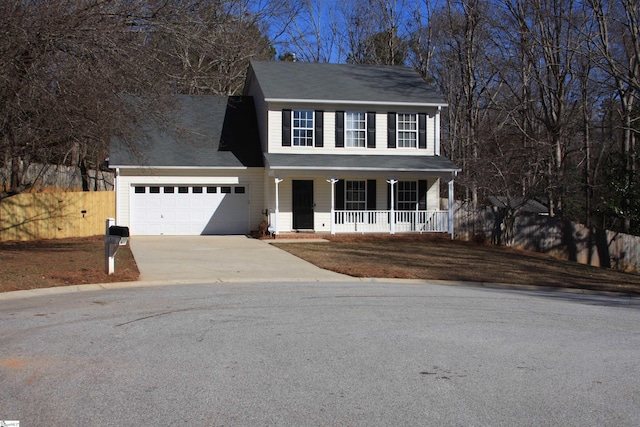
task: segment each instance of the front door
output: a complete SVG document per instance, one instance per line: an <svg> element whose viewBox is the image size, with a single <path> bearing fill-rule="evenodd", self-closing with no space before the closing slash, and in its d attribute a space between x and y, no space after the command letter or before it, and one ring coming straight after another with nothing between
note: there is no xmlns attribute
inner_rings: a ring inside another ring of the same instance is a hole
<svg viewBox="0 0 640 427"><path fill-rule="evenodd" d="M297 230L314 230L314 212L313 189L313 180L293 180L292 198L293 214L293 228Z"/></svg>

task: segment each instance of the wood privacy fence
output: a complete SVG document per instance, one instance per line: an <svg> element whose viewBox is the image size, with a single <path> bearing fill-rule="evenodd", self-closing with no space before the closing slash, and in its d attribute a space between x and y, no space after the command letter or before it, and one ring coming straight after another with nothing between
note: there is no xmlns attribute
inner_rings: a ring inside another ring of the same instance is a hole
<svg viewBox="0 0 640 427"><path fill-rule="evenodd" d="M19 194L0 201L0 241L52 239L75 237L83 237L104 234L105 219L115 216L115 193L111 191L99 191L97 192L68 192Z"/></svg>
<svg viewBox="0 0 640 427"><path fill-rule="evenodd" d="M501 218L499 212L489 207L483 207L474 212L461 202L456 202L454 218L456 237L465 240L486 240L495 243L500 241L504 244L550 255L560 258L585 264L627 271L640 272L640 237L596 228L590 228L578 223L546 216L532 215L520 215L515 218L512 237L501 225Z"/></svg>

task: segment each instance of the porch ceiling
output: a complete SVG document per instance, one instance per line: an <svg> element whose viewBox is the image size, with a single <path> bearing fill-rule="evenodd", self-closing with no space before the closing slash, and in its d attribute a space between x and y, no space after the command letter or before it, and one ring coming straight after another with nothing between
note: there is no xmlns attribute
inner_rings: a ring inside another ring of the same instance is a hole
<svg viewBox="0 0 640 427"><path fill-rule="evenodd" d="M338 171L413 172L430 173L443 175L457 172L461 170L450 160L441 156L409 156L387 155L351 155L329 154L288 154L264 153L265 164L272 171Z"/></svg>

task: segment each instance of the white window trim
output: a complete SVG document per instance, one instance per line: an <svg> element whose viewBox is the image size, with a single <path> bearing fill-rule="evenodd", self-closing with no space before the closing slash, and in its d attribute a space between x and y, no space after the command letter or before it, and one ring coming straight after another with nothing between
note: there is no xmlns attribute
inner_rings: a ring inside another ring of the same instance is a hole
<svg viewBox="0 0 640 427"><path fill-rule="evenodd" d="M358 111L352 110L354 111L345 111L344 116L344 148L362 149L366 149L368 145L368 114L363 111ZM356 146L347 144L349 140L348 135L349 130L353 131L357 129L350 129L347 126L348 121L347 118L348 114L362 114L364 117L364 129L360 130L359 128L357 131L364 131L364 142L362 146Z"/></svg>
<svg viewBox="0 0 640 427"><path fill-rule="evenodd" d="M401 113L396 113L396 148L400 149L404 149L411 150L418 149L419 145L419 114L415 112L405 112ZM400 130L400 116L404 115L413 115L415 119L415 123L416 127L415 131L411 130ZM400 146L400 132L415 132L415 146Z"/></svg>
<svg viewBox="0 0 640 427"><path fill-rule="evenodd" d="M311 148L315 147L315 139L316 135L315 130L315 125L316 113L314 110L299 109L295 110L291 110L291 147L306 148ZM310 128L304 127L295 127L295 112L310 112L312 116ZM310 145L296 145L295 143L296 139L295 134L295 130L310 130L312 136Z"/></svg>

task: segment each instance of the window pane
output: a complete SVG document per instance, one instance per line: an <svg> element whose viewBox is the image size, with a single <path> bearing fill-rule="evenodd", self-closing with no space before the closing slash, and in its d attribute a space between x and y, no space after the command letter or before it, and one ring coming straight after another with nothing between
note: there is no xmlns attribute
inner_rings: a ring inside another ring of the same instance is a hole
<svg viewBox="0 0 640 427"><path fill-rule="evenodd" d="M299 110L295 110L293 113L293 146L313 146L313 111Z"/></svg>
<svg viewBox="0 0 640 427"><path fill-rule="evenodd" d="M397 210L415 210L417 206L417 181L398 181L397 198Z"/></svg>
<svg viewBox="0 0 640 427"><path fill-rule="evenodd" d="M346 114L345 135L345 147L366 147L366 114L362 112L347 112Z"/></svg>
<svg viewBox="0 0 640 427"><path fill-rule="evenodd" d="M366 210L366 181L345 181L345 210Z"/></svg>
<svg viewBox="0 0 640 427"><path fill-rule="evenodd" d="M184 186L180 186L179 188L178 186L178 192L181 193L188 193L188 187Z"/></svg>
<svg viewBox="0 0 640 427"><path fill-rule="evenodd" d="M198 193L198 194L203 192L203 187L199 186L196 186L192 188L192 192L194 193Z"/></svg>
<svg viewBox="0 0 640 427"><path fill-rule="evenodd" d="M134 189L135 193L145 193L146 191L146 187L142 186L136 186Z"/></svg>
<svg viewBox="0 0 640 427"><path fill-rule="evenodd" d="M156 194L159 193L160 193L160 187L156 186L153 186L149 188L151 190L148 192Z"/></svg>
<svg viewBox="0 0 640 427"><path fill-rule="evenodd" d="M231 193L231 187L229 186L223 186L225 187L221 187L221 193L227 194Z"/></svg>
<svg viewBox="0 0 640 427"><path fill-rule="evenodd" d="M234 192L237 194L244 194L245 192L245 187L235 187Z"/></svg>
<svg viewBox="0 0 640 427"><path fill-rule="evenodd" d="M397 117L398 143L398 147L416 148L417 144L417 114L398 114Z"/></svg>
<svg viewBox="0 0 640 427"><path fill-rule="evenodd" d="M217 193L217 187L207 187L207 193Z"/></svg>
<svg viewBox="0 0 640 427"><path fill-rule="evenodd" d="M166 193L174 193L175 188L173 187L164 187L163 192Z"/></svg>

